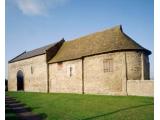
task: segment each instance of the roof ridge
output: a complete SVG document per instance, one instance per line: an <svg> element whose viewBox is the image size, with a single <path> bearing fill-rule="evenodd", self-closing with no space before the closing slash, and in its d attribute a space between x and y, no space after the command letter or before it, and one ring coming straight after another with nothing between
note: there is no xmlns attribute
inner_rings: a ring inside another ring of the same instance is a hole
<svg viewBox="0 0 160 120"><path fill-rule="evenodd" d="M44 48L48 46L53 45L58 42L54 42L56 43L52 43L45 45L44 46L33 49L32 49L28 51L26 51L26 53L39 49Z"/></svg>
<svg viewBox="0 0 160 120"><path fill-rule="evenodd" d="M26 51L23 52L10 60L9 62L8 60L9 63L13 61L15 59L24 54L26 54Z"/></svg>
<svg viewBox="0 0 160 120"><path fill-rule="evenodd" d="M53 47L53 45L54 45L60 42L65 41L65 39L63 37L61 40L54 43L52 43L54 44L45 50L46 51ZM51 44L50 43L50 45L51 45Z"/></svg>
<svg viewBox="0 0 160 120"><path fill-rule="evenodd" d="M53 47L61 41L64 41L64 37L62 40L49 44L38 48L34 49L31 50L26 52L26 51L19 55L10 60L9 63L14 62L20 60L21 60L35 56L39 55L46 54L46 51L51 48Z"/></svg>
<svg viewBox="0 0 160 120"><path fill-rule="evenodd" d="M122 25L120 24L121 25L117 25L113 27L108 29L108 30L113 29L122 31L123 29L122 30Z"/></svg>
<svg viewBox="0 0 160 120"><path fill-rule="evenodd" d="M93 32L83 36L70 40L69 40L65 42L70 42L81 39L87 37L95 35L101 33L108 32L106 31L118 32L118 31L123 33L122 25L120 24L121 25L117 25L113 27L105 29L106 30L96 31L98 32Z"/></svg>
<svg viewBox="0 0 160 120"><path fill-rule="evenodd" d="M135 41L130 37L128 36L123 32L122 25L117 25L117 26L104 30L100 32L96 32L79 38L70 41L66 41L62 46L55 56L48 62L51 63L68 60L73 59L77 59L83 57L81 56L86 56L104 53L120 51L140 51L145 53L150 56L151 52L143 47ZM68 44L65 44L66 43Z"/></svg>

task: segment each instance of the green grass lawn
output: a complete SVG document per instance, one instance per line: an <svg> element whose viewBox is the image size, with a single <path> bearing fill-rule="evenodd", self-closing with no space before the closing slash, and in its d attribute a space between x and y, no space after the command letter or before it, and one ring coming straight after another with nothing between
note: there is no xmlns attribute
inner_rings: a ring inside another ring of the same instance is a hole
<svg viewBox="0 0 160 120"><path fill-rule="evenodd" d="M153 97L149 97L127 96L111 96L95 95L91 95L69 94L61 94L49 93L51 94L43 93L36 93L14 92L7 92L6 94L10 96L12 96L16 98L27 105L29 107L31 107L33 112L38 114L40 115L47 120L153 120L154 118L154 102Z"/></svg>

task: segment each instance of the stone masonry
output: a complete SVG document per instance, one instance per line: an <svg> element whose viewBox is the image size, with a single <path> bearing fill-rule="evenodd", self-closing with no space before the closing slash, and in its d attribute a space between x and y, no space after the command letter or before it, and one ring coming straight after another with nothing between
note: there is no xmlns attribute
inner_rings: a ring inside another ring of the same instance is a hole
<svg viewBox="0 0 160 120"><path fill-rule="evenodd" d="M24 52L9 61L8 66L8 91L16 91L21 90L27 92L34 92L67 93L90 94L117 95L130 95L149 96L153 96L154 82L150 80L150 70L149 55L152 53L137 43L123 32L121 25L103 31L95 33L69 41L62 39L60 41L32 50L33 51Z"/></svg>
<svg viewBox="0 0 160 120"><path fill-rule="evenodd" d="M68 61L59 63L49 64L49 74L50 88L50 92L75 93L83 93L83 92L87 94L98 94L119 95L127 95L127 87L126 89L127 80L140 80L142 75L143 76L148 76L146 72L141 72L144 71L144 70L142 65L146 65L147 66L149 64L143 63L144 61L141 56L146 56L141 52L117 52L113 53L110 53L91 56L76 60ZM113 71L111 72L104 72L104 68L103 61L105 59L112 59L113 61ZM71 76L68 74L69 70L68 68L69 66L73 66L73 75ZM83 67L85 68L82 68L82 59L83 61ZM82 79L84 75L84 80L82 80ZM82 69L84 70L82 73Z"/></svg>
<svg viewBox="0 0 160 120"><path fill-rule="evenodd" d="M9 64L9 81L8 85L9 91L17 91L17 72L21 69L24 75L24 91L29 92L47 92L47 69L46 56L44 55L39 55L41 56L36 56L31 58L19 61L12 63ZM33 70L33 73L31 73L31 66Z"/></svg>

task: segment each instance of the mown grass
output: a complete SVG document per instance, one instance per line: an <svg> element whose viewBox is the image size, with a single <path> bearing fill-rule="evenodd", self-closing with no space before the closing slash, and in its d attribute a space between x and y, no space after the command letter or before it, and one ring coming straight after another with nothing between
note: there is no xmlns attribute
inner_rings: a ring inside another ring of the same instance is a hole
<svg viewBox="0 0 160 120"><path fill-rule="evenodd" d="M12 96L16 98L27 105L29 107L31 107L33 112L39 114L41 114L44 119L49 120L153 120L154 118L154 103L153 97L149 97L127 96L111 96L95 95L91 95L69 94L61 94L49 93L51 94L43 93L37 93L17 92L7 92L6 94L10 96Z"/></svg>

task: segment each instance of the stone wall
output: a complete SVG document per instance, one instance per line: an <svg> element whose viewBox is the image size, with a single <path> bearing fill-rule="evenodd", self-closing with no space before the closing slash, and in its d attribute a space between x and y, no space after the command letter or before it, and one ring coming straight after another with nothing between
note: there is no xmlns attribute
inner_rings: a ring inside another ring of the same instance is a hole
<svg viewBox="0 0 160 120"><path fill-rule="evenodd" d="M141 62L142 62L141 58L141 54L143 53L139 52L127 52L126 56L127 58L126 57L127 63L127 79L137 80L141 79L141 78L142 72L141 74L142 69Z"/></svg>
<svg viewBox="0 0 160 120"><path fill-rule="evenodd" d="M24 76L24 91L39 92L47 92L47 68L46 57L45 55L41 55L39 56L38 56L26 59L12 63L9 63L8 68L9 66L9 74L8 79L9 79L8 83L9 91L17 91L17 73L20 69L23 72ZM31 71L32 68L32 73Z"/></svg>
<svg viewBox="0 0 160 120"><path fill-rule="evenodd" d="M122 79L124 78L126 73L124 72L126 68L125 67L125 61L124 63L125 57L125 53L123 52L117 52L119 53L114 53L104 54L86 57L83 60L83 81L82 78L82 59L64 62L59 63L49 64L49 76L50 92L54 92L73 93L78 93L95 94L110 94L115 95L113 94L122 95L126 95L126 89L122 88L122 87L126 87L126 79ZM113 60L113 65L111 66L113 70L112 72L104 72L104 60L108 60L106 59ZM73 76L70 76L70 72L69 67L73 67ZM84 87L84 91L83 92L83 87ZM84 85L83 83L84 80Z"/></svg>
<svg viewBox="0 0 160 120"><path fill-rule="evenodd" d="M143 56L144 63L144 67L143 65L144 69L144 78L145 80L149 80L150 78L150 64L149 59L147 55L143 54L144 58Z"/></svg>
<svg viewBox="0 0 160 120"><path fill-rule="evenodd" d="M76 60L64 62L59 63L49 64L49 78L50 90L48 91L52 92L67 93L82 93L82 61L83 60L79 59L77 60Z"/></svg>
<svg viewBox="0 0 160 120"><path fill-rule="evenodd" d="M118 94L116 95L126 94L124 89L122 88L126 86L125 84L124 86L126 79L124 78L125 76L125 61L125 53L123 52L118 52L114 53L111 53L98 55L87 57L84 58L84 91L85 93L94 94L109 94L113 95ZM105 66L105 62L109 61L108 60L110 61L108 65L108 62ZM106 70L109 69L111 70Z"/></svg>
<svg viewBox="0 0 160 120"><path fill-rule="evenodd" d="M127 79L137 80L141 79L143 73L144 76L144 66L141 65L145 65L148 64L142 60L147 59L144 55L143 59L142 58L143 53L141 52L132 51L124 52L119 52L109 53L91 56L85 57L82 59L75 60L63 62L59 63L49 64L49 76L50 92L56 92L73 93L77 93L96 94L118 95L127 95ZM73 72L71 77L70 75L70 67L72 67L72 72Z"/></svg>
<svg viewBox="0 0 160 120"><path fill-rule="evenodd" d="M154 96L154 80L127 80L127 91L128 95L145 96Z"/></svg>
<svg viewBox="0 0 160 120"><path fill-rule="evenodd" d="M30 58L12 63L9 63L9 81L8 83L9 91L17 91L17 71L22 70L24 77L24 90L32 92L47 92L47 80L49 76L49 92L68 93L76 93L95 94L118 95L127 95L127 93L130 95L152 95L152 83L144 80L140 81L140 79L144 79L149 77L149 63L148 56L141 52L131 51L124 52L120 52L108 53L96 55L85 57L81 59L73 60L62 62L50 64L47 67L46 59L46 55L42 55ZM147 91L147 93L144 92Z"/></svg>

